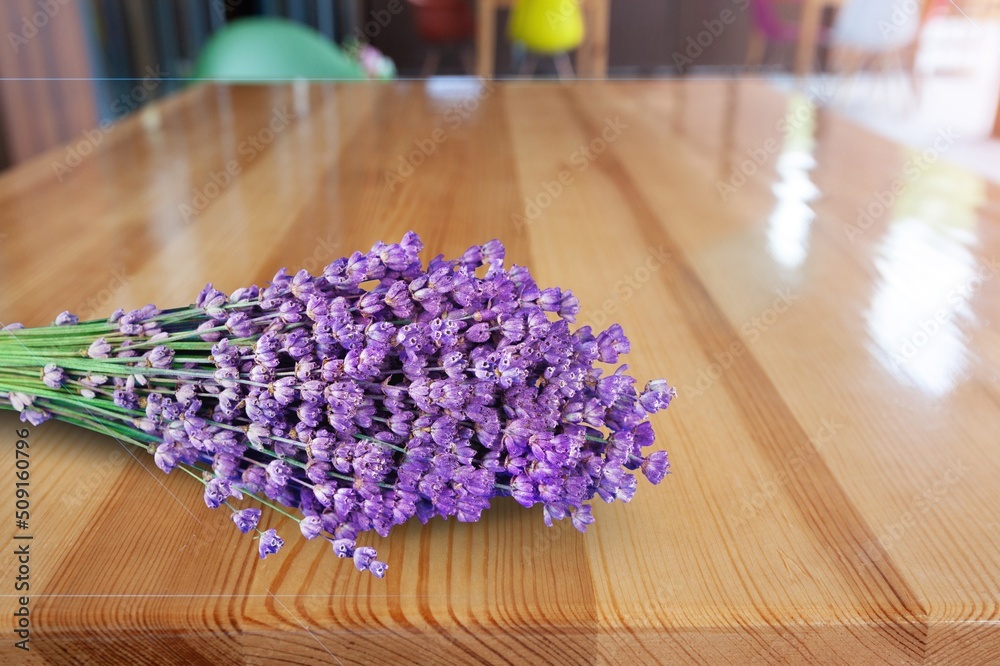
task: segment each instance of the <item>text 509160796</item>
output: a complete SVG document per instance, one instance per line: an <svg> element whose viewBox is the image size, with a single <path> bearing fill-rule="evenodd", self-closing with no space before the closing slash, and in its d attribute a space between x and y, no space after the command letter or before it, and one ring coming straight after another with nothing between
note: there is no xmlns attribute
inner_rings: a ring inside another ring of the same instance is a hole
<svg viewBox="0 0 1000 666"><path fill-rule="evenodd" d="M14 590L23 594L17 598L17 606L14 612L15 622L14 630L16 635L15 647L29 651L30 629L29 591L30 587L30 548L32 535L28 533L30 516L30 468L29 441L30 431L25 428L16 430L17 439L15 450L15 523L17 531L14 536L14 556L16 560Z"/></svg>

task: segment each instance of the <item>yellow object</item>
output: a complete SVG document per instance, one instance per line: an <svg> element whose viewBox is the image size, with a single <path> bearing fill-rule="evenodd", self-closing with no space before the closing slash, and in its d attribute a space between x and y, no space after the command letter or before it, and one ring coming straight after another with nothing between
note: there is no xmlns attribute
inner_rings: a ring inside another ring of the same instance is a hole
<svg viewBox="0 0 1000 666"><path fill-rule="evenodd" d="M508 33L511 39L524 45L527 50L537 53L548 54L562 53L576 49L582 43L584 35L584 25L580 7L581 0L519 0L513 9L508 27Z"/></svg>

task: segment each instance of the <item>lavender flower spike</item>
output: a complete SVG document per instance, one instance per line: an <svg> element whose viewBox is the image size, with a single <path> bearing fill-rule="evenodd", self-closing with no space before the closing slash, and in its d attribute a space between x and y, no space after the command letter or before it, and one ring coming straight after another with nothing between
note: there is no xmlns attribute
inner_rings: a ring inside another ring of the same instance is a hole
<svg viewBox="0 0 1000 666"><path fill-rule="evenodd" d="M152 305L83 323L66 311L41 330L10 326L0 330L0 408L17 410L23 420L37 425L52 417L114 436L148 453L164 473L181 473L203 484L204 503L212 509L226 505L239 532L258 532L260 558L277 553L285 544L275 528L259 527L281 515L296 521L304 539L326 538L336 555L380 579L389 569L372 546L357 543L370 533L384 537L403 522L441 518L475 523L494 502L509 497L526 508L540 503L545 523L568 518L581 532L593 525L592 501L629 501L638 489L637 474L658 485L671 470L666 451L654 450L655 434L649 416L669 406L677 394L664 380L652 380L640 391L620 359L632 347L621 326L571 328L582 306L571 290L537 285L528 268L512 264L499 240L472 247L455 260L438 256L423 264L421 239L411 231L398 243L376 243L371 250L333 261L319 273L279 271L267 285L238 288L228 295L208 284L188 307L161 310Z"/></svg>

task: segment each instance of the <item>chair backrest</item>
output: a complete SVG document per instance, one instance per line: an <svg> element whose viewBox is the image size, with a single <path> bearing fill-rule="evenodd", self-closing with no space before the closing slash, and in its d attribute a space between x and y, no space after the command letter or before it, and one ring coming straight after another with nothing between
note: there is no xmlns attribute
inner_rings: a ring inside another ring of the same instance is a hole
<svg viewBox="0 0 1000 666"><path fill-rule="evenodd" d="M584 35L584 24L579 2L572 0L518 0L512 11L508 27L508 32L511 39L522 44L530 51L546 54L559 53L574 50L582 43Z"/></svg>
<svg viewBox="0 0 1000 666"><path fill-rule="evenodd" d="M412 7L418 32L425 42L438 43L451 43L471 40L475 33L475 21L471 2L467 0L406 0Z"/></svg>
<svg viewBox="0 0 1000 666"><path fill-rule="evenodd" d="M338 79L351 80L364 79L365 75L360 66L319 33L301 24L282 18L242 18L229 24L211 37L198 57L192 78L240 81L271 81L278 82L297 79Z"/></svg>

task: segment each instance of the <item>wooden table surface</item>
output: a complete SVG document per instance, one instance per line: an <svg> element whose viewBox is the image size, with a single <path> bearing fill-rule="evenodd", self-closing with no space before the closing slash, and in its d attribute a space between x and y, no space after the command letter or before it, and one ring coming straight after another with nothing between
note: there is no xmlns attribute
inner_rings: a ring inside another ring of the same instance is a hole
<svg viewBox="0 0 1000 666"><path fill-rule="evenodd" d="M290 522L266 517L290 537L283 552L263 562L223 513L205 508L199 486L180 474L163 475L146 456L134 458L113 441L52 422L32 430L31 656L39 663L531 663L1000 663L1000 278L1000 190L973 174L872 135L848 121L761 82L692 81L574 85L449 82L301 87L196 87L144 111L103 135L98 146L56 150L0 176L0 311L3 320L45 325L63 308L98 317L117 307L188 304L209 279L225 291L266 279L282 266L311 268L415 228L433 256L499 236L513 261L531 266L540 283L572 287L584 305L584 322L620 321L634 341L629 363L641 381L664 375L680 388L677 402L654 420L660 444L670 450L674 473L656 488L642 480L633 503L596 506L597 523L584 536L565 523L545 529L541 513L501 500L479 524L408 524L379 545L391 568L385 580L358 574L322 543L298 539ZM0 550L0 612L11 625L16 570L12 516ZM15 417L2 414L4 507L13 508ZM23 658L5 627L0 659ZM231 161L239 175L222 176Z"/></svg>

